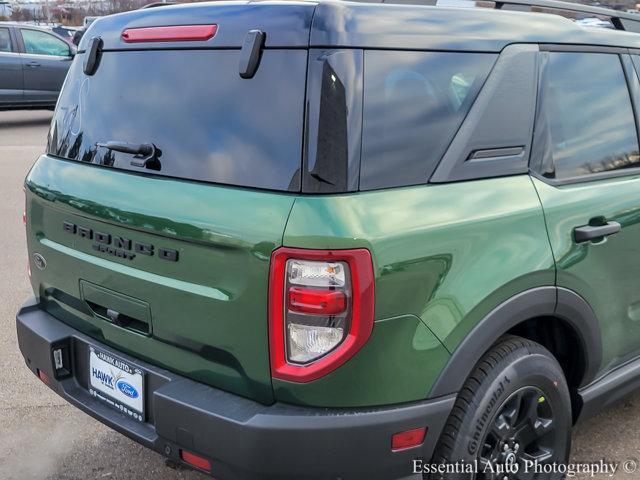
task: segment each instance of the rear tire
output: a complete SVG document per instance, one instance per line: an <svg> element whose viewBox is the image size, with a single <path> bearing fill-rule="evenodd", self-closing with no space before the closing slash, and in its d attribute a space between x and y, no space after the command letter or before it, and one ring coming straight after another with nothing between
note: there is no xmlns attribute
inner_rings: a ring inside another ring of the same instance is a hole
<svg viewBox="0 0 640 480"><path fill-rule="evenodd" d="M566 464L570 453L572 420L570 395L562 369L551 353L539 344L520 337L505 336L482 358L460 392L436 448L433 463L443 463L451 466L449 471L430 475L432 479L475 479L479 480L546 479L564 478L562 474L543 473L533 475L531 463L537 459L540 465L552 463ZM456 472L450 471L457 462L459 466ZM468 469L476 470L473 474Z"/></svg>

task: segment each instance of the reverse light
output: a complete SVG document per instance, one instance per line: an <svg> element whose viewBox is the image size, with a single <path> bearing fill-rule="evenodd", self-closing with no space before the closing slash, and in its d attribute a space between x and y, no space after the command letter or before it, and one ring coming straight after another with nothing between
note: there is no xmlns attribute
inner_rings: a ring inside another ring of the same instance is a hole
<svg viewBox="0 0 640 480"><path fill-rule="evenodd" d="M423 443L426 435L427 429L426 427L422 427L394 434L392 437L392 446L391 448L394 452L416 447Z"/></svg>
<svg viewBox="0 0 640 480"><path fill-rule="evenodd" d="M126 43L149 42L165 42L188 41L205 41L214 37L217 31L217 25L188 25L166 26L131 28L127 29L122 32L121 37Z"/></svg>
<svg viewBox="0 0 640 480"><path fill-rule="evenodd" d="M369 338L373 327L374 305L374 281L371 255L367 249L339 250L314 250L287 248L281 248L273 252L271 261L269 307L269 329L272 376L279 379L298 382L308 382L327 374L343 364L359 350Z"/></svg>
<svg viewBox="0 0 640 480"><path fill-rule="evenodd" d="M211 472L211 463L208 459L187 451L180 449L180 458L186 463L194 467L207 472Z"/></svg>

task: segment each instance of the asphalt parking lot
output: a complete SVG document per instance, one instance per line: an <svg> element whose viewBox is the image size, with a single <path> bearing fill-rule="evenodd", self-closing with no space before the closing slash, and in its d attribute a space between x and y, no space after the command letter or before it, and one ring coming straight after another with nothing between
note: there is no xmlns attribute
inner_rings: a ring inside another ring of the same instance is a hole
<svg viewBox="0 0 640 480"><path fill-rule="evenodd" d="M0 363L5 371L0 376L0 480L40 480L135 479L144 478L162 480L209 478L191 471L177 471L166 467L163 458L105 427L63 401L36 379L25 366L17 345L14 316L20 305L31 294L26 271L27 260L21 215L23 208L22 182L33 161L44 151L51 112L45 111L21 111L17 112L0 112L0 266Z"/></svg>
<svg viewBox="0 0 640 480"><path fill-rule="evenodd" d="M51 112L44 111L0 112L0 273L0 364L3 369L0 379L0 480L53 479L66 480L103 479L200 479L206 477L190 471L177 471L166 467L163 458L103 426L60 399L34 377L24 365L16 341L14 315L19 306L30 294L26 270L27 261L21 216L23 208L22 182L31 164L44 150ZM635 394L578 427L574 435L574 462L593 462L602 459L615 462L640 461L640 394ZM634 474L624 474L621 466L614 478L640 478L640 469ZM589 478L586 474L575 478Z"/></svg>

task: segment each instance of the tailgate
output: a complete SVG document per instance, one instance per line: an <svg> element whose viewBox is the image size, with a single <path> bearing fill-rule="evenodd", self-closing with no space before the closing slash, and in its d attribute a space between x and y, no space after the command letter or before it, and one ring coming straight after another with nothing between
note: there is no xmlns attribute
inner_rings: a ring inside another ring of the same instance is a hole
<svg viewBox="0 0 640 480"><path fill-rule="evenodd" d="M27 179L28 245L32 260L36 253L46 259L46 268L40 269L31 260L32 284L50 313L85 333L133 356L205 383L266 402L272 399L269 365L267 327L267 292L270 254L280 243L294 196L135 175L43 156L35 165ZM123 326L112 324L105 309L119 311L135 321Z"/></svg>
<svg viewBox="0 0 640 480"><path fill-rule="evenodd" d="M47 156L40 158L27 178L28 236L34 288L51 314L113 348L198 381L264 402L273 401L268 350L267 294L270 254L280 244L295 193L300 191L308 35L314 4L256 3L176 5L137 11L98 19L86 34L63 87L49 133ZM252 77L241 76L244 38L255 28L267 35ZM161 41L124 41L123 31L149 32L148 26L161 33ZM198 29L204 24L209 34L202 42L179 39L186 25ZM101 48L87 50L87 41L99 35ZM94 68L83 68L93 51L96 55ZM37 253L46 261L46 269L32 259Z"/></svg>

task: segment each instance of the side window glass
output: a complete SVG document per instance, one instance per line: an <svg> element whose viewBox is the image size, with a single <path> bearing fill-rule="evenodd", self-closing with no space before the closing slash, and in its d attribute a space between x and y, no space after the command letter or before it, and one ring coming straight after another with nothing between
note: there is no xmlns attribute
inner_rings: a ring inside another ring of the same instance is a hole
<svg viewBox="0 0 640 480"><path fill-rule="evenodd" d="M35 54L57 56L70 56L70 47L62 40L50 34L36 30L26 29L21 29L21 32L25 47L26 53Z"/></svg>
<svg viewBox="0 0 640 480"><path fill-rule="evenodd" d="M471 53L373 51L365 51L363 132L360 189L364 190L426 183L467 114L497 58L496 54Z"/></svg>
<svg viewBox="0 0 640 480"><path fill-rule="evenodd" d="M12 52L12 47L11 42L10 33L8 28L0 28L0 52Z"/></svg>
<svg viewBox="0 0 640 480"><path fill-rule="evenodd" d="M630 95L620 59L617 54L561 52L548 52L544 61L540 94L539 115L536 123L535 140L536 149L541 152L541 173L546 177L561 180L629 168L640 167L638 140Z"/></svg>

